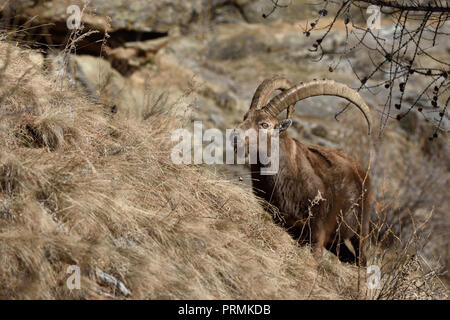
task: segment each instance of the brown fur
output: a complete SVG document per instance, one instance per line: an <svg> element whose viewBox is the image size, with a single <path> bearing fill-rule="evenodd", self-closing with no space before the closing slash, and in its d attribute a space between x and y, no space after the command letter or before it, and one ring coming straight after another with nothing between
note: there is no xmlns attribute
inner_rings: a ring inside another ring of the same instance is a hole
<svg viewBox="0 0 450 320"><path fill-rule="evenodd" d="M286 131L281 131L279 138L280 147L279 160L279 172L274 175L260 175L261 164L252 164L251 168L254 193L279 209L280 221L302 243L311 243L317 254L321 254L324 247L333 251L345 261L352 260L365 265L366 256L361 244L368 232L369 224L369 187L370 183L365 171L358 167L352 157L343 150L303 144L289 136ZM237 127L244 131L250 128L258 130L262 122L270 124L268 134L280 125L280 121L276 118L267 114L260 110L251 110L245 117L243 123ZM345 257L344 252L350 252L343 246L344 240L350 240L357 255L351 259ZM324 200L320 200L313 206L311 202L320 193Z"/></svg>

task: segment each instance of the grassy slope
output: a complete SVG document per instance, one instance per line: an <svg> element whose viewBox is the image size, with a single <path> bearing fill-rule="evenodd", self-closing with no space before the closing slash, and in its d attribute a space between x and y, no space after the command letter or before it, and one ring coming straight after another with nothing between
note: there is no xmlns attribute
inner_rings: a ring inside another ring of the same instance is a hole
<svg viewBox="0 0 450 320"><path fill-rule="evenodd" d="M306 248L299 248L283 230L272 223L250 191L214 175L203 167L174 165L170 160L170 132L180 124L177 118L168 116L152 117L146 121L127 119L121 114L110 116L101 106L92 104L78 92L44 73L28 59L29 52L0 43L0 133L0 298L103 298L107 292L115 297L124 298L114 287L110 287L91 272L98 268L122 281L131 292L134 299L225 298L269 299L300 298L356 298L357 268L340 264L332 255L317 263ZM81 290L67 290L67 266L75 264L81 268Z"/></svg>

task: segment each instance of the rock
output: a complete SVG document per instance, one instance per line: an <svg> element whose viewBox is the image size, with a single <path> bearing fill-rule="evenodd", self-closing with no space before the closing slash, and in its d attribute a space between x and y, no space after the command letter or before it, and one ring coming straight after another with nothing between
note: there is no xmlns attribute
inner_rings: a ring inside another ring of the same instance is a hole
<svg viewBox="0 0 450 320"><path fill-rule="evenodd" d="M224 121L222 116L213 112L211 112L210 116L210 120L217 126L222 126L224 123Z"/></svg>
<svg viewBox="0 0 450 320"><path fill-rule="evenodd" d="M245 19L242 13L238 7L232 4L228 4L221 6L217 7L214 11L214 15L213 19L214 23L235 23L245 21Z"/></svg>
<svg viewBox="0 0 450 320"><path fill-rule="evenodd" d="M311 133L315 135L316 136L323 138L326 138L328 134L327 130L324 126L320 125L316 125L311 129Z"/></svg>
<svg viewBox="0 0 450 320"><path fill-rule="evenodd" d="M303 124L302 126L301 122L294 118L292 123L292 127L296 129L298 131L300 131L304 129Z"/></svg>
<svg viewBox="0 0 450 320"><path fill-rule="evenodd" d="M405 116L399 122L399 126L406 132L408 136L414 134L418 129L419 124L420 124L418 116L416 112L412 110Z"/></svg>
<svg viewBox="0 0 450 320"><path fill-rule="evenodd" d="M130 48L137 49L144 52L150 52L155 53L165 46L167 45L170 40L170 37L160 37L162 38L153 39L145 41L128 42L124 44L126 48Z"/></svg>
<svg viewBox="0 0 450 320"><path fill-rule="evenodd" d="M262 41L257 37L251 34L247 33L239 33L234 35L229 39L224 39L221 37L211 39L211 42L209 48L209 56L211 59L222 60L232 60L241 59L246 57L257 52L267 52L270 48L270 46Z"/></svg>
<svg viewBox="0 0 450 320"><path fill-rule="evenodd" d="M319 14L313 15L322 5L312 5L313 2L286 0L281 0L277 2L281 6L289 5L284 8L280 7L271 13L267 18L263 18L263 14L267 15L273 10L273 4L271 1L261 0L255 0L253 1L249 1L242 4L242 10L248 22L255 23L266 23L272 21L279 21L292 22L305 19L312 19Z"/></svg>
<svg viewBox="0 0 450 320"><path fill-rule="evenodd" d="M138 57L138 50L135 48L129 48L117 47L119 48L112 49L106 48L106 53L109 61L112 67L118 71L123 75L128 75L132 73L138 67L143 63Z"/></svg>
<svg viewBox="0 0 450 320"><path fill-rule="evenodd" d="M173 88L169 89L167 87L151 86L147 80L134 75L129 78L125 78L111 66L109 62L103 59L85 55L81 55L73 57L77 63L81 68L102 102L109 105L117 105L118 112L141 118L145 118L149 115L156 113L170 113L184 117L188 117L186 110L191 102L188 98L182 100L178 99L183 95L183 92Z"/></svg>
<svg viewBox="0 0 450 320"><path fill-rule="evenodd" d="M230 92L224 92L218 95L217 95L215 100L219 107L226 109L227 111L231 111L236 110L237 104L237 98Z"/></svg>
<svg viewBox="0 0 450 320"><path fill-rule="evenodd" d="M206 1L198 0L193 1L163 0L91 0L83 15L83 21L93 28L112 32L120 30L131 30L141 32L151 32L166 33L177 27L185 28L200 22L209 23L209 21L216 23L232 23L243 21L254 23L265 23L273 21L279 21L292 22L304 19L311 19L313 12L319 11L319 6L308 5L303 1L280 0L281 5L289 4L288 8L278 8L266 19L262 18L263 13L268 14L273 7L272 1L263 0L210 0ZM13 15L19 14L24 18L38 17L39 23L50 22L65 25L68 17L67 8L71 5L78 5L81 10L86 2L82 0L15 1L0 0L0 8L4 3L8 5L6 9Z"/></svg>
<svg viewBox="0 0 450 320"><path fill-rule="evenodd" d="M154 85L161 86L175 86L182 90L194 82L198 100L195 104L199 120L203 120L215 127L226 128L232 128L240 121L247 110L255 89L263 79L276 73L286 75L294 82L312 80L316 75L317 70L309 60L308 56L303 54L293 61L282 57L297 52L307 52L307 47L299 33L298 27L283 23L274 22L266 25L259 25L243 23L216 25L206 32L201 39L193 35L172 38L162 49L158 50L153 61L155 68L150 71L149 77ZM297 111L302 115L326 116L331 119L338 110L335 105L339 103L334 97L316 97L297 105ZM211 109L211 104L215 106L214 113L222 117L224 121L216 121L209 116ZM205 109L208 115L204 117Z"/></svg>
<svg viewBox="0 0 450 320"><path fill-rule="evenodd" d="M133 30L143 32L159 32L164 33L176 26L186 26L190 21L194 11L198 11L199 2L195 1L185 1L163 0L154 1L138 0L118 0L114 1L108 0L91 0L82 21L89 23L94 23L94 25L101 25L103 21L101 17L107 17L111 18L111 27L109 31L126 30ZM48 22L66 23L68 15L66 11L70 5L77 5L82 9L85 2L78 0L54 0L50 1L16 1L12 5L14 11L19 13L26 17L31 17L38 16L41 23Z"/></svg>

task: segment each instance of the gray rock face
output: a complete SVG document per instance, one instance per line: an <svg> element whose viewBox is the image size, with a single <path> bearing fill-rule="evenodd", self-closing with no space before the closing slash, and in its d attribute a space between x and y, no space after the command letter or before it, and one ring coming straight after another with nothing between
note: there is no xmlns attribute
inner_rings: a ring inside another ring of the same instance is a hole
<svg viewBox="0 0 450 320"><path fill-rule="evenodd" d="M157 0L158 1L140 0L91 0L89 5L84 12L84 21L92 24L94 21L93 17L111 17L111 27L110 31L114 31L122 29L146 32L166 32L174 27L187 25L191 20L193 15L201 9L200 1ZM71 5L78 5L81 9L84 5L84 1L76 0L31 1L9 1L8 9L15 14L19 14L25 18L37 16L40 20L58 23L64 23L69 15L66 9ZM0 0L0 7L8 1L6 0Z"/></svg>
<svg viewBox="0 0 450 320"><path fill-rule="evenodd" d="M176 26L183 26L188 24L194 11L198 10L198 1L186 1L164 0L155 1L141 0L92 0L91 5L95 10L96 14L109 16L112 20L111 25L113 29L123 29L141 31L167 32L172 28Z"/></svg>
<svg viewBox="0 0 450 320"><path fill-rule="evenodd" d="M313 14L316 14L320 7L316 5L313 5L314 1L290 0L279 0L278 2L280 6L276 10L272 12L274 6L272 1L262 0L257 0L253 1L249 1L243 4L242 5L242 9L248 22L255 23L266 23L272 21L282 21L291 22L304 19L313 19ZM264 19L263 15L269 15Z"/></svg>
<svg viewBox="0 0 450 320"><path fill-rule="evenodd" d="M110 31L125 30L131 30L139 32L155 32L164 33L176 27L186 27L191 24L202 23L234 23L244 21L254 23L265 23L273 21L285 21L290 22L312 17L312 12L317 11L317 7L309 5L302 0L282 0L279 4L289 4L289 8L278 8L266 20L261 16L270 12L273 7L271 0L194 0L190 1L170 0L91 0L85 12L84 21L92 25L103 26L107 23L106 17L110 17ZM85 1L79 0L59 0L37 1L17 0L13 1L5 0L0 0L0 7L7 4L6 8L14 14L19 14L25 18L38 17L46 22L65 23L68 16L67 9L70 5L77 5L82 9Z"/></svg>
<svg viewBox="0 0 450 320"><path fill-rule="evenodd" d="M111 18L110 23L111 28L110 31L125 30L131 30L141 32L157 32L164 33L176 27L184 27L201 17L212 17L211 13L206 11L214 10L219 7L222 11L222 16L224 16L224 3L228 4L225 8L239 12L239 5L234 5L234 1L215 1L211 4L207 5L200 0L189 1L169 0L91 0L89 6L85 9L83 21L92 24L103 25L107 20L101 21L102 16ZM68 17L67 8L71 5L77 5L82 9L85 1L77 0L27 1L23 0L10 1L6 0L0 0L0 7L7 4L6 9L14 15L18 14L26 19L37 16L42 21L58 23L65 23ZM100 19L96 21L95 16Z"/></svg>

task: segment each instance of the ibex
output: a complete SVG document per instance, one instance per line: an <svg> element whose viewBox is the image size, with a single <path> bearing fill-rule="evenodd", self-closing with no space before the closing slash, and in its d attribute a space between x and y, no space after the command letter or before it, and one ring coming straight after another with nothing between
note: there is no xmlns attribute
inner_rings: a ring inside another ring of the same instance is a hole
<svg viewBox="0 0 450 320"><path fill-rule="evenodd" d="M324 247L334 252L338 255L346 250L346 254L352 253L352 260L359 264L365 264L366 258L362 242L368 233L369 225L369 203L368 198L370 182L366 171L357 166L353 158L343 150L304 144L290 137L286 130L292 123L295 103L312 96L328 95L344 98L356 105L366 118L370 135L371 121L370 110L357 92L345 85L329 80L317 80L292 86L289 80L280 75L266 80L257 88L250 107L243 120L232 133L231 139L236 151L238 146L244 147L247 156L249 148L249 138L241 134L250 129L267 132L268 145L273 129L279 129L279 171L273 175L262 175L260 170L263 164L259 161L251 165L251 174L254 193L278 209L281 220L290 231L302 243L309 242L317 255L321 255ZM277 116L287 108L287 119L279 120ZM275 90L283 91L267 103ZM259 144L259 138L257 149L266 147ZM340 246L344 243L348 249Z"/></svg>

